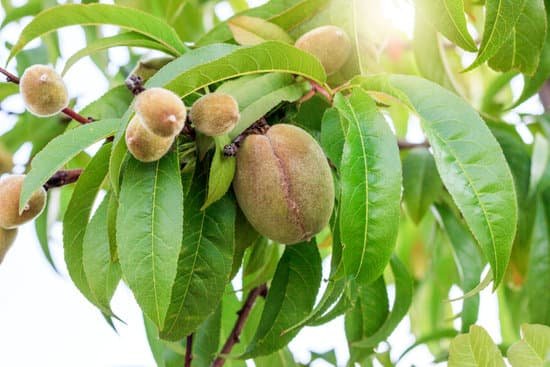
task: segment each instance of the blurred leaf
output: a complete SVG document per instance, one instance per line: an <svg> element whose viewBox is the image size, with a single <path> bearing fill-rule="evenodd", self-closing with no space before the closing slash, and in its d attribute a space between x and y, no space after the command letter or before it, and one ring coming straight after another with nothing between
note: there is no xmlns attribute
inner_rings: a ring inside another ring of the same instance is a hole
<svg viewBox="0 0 550 367"><path fill-rule="evenodd" d="M445 55L439 38L435 28L422 17L418 12L415 20L415 24L413 46L413 50L417 66L419 71L422 76L437 83L453 92L458 93L456 89L455 84L452 79L452 75L447 64L444 59ZM448 0L440 0L433 3L448 1ZM436 16L435 19L441 19L441 16Z"/></svg>
<svg viewBox="0 0 550 367"><path fill-rule="evenodd" d="M550 142L544 137L540 134L536 134L534 139L532 156L531 163L530 183L529 192L530 195L534 195L538 190L544 176L547 168L550 164Z"/></svg>
<svg viewBox="0 0 550 367"><path fill-rule="evenodd" d="M96 300L92 292L85 272L83 254L83 244L87 227L95 200L107 173L108 167L108 159L110 152L111 144L107 144L102 147L86 167L80 176L75 186L68 206L63 218L63 232L64 254L66 265L73 282L86 298L87 298L94 304Z"/></svg>
<svg viewBox="0 0 550 367"><path fill-rule="evenodd" d="M53 139L64 132L67 126L66 122L63 122L59 116L47 118L40 118L26 112L19 116L15 126L10 130L0 137L0 144L7 149L10 153L14 153L26 142L31 142L33 146L31 153L31 158L42 149Z"/></svg>
<svg viewBox="0 0 550 367"><path fill-rule="evenodd" d="M352 345L359 348L365 348L370 349L375 347L382 341L386 340L395 329L407 313L411 304L413 295L413 280L405 267L399 259L393 256L390 263L395 282L395 299L392 308L384 322L366 335L359 341L353 343Z"/></svg>
<svg viewBox="0 0 550 367"><path fill-rule="evenodd" d="M452 42L467 51L474 52L478 50L475 43L468 31L466 18L464 12L464 0L416 0L417 13L421 15L424 22L428 22Z"/></svg>
<svg viewBox="0 0 550 367"><path fill-rule="evenodd" d="M20 207L24 206L35 191L41 186L60 168L80 152L94 143L115 133L120 123L118 119L106 119L87 124L68 131L64 134L57 137L50 141L42 151L34 157L31 170L28 172L23 185L20 200Z"/></svg>
<svg viewBox="0 0 550 367"><path fill-rule="evenodd" d="M341 165L340 233L343 245L343 262L346 275L356 279L359 285L369 283L380 276L389 261L395 246L399 223L399 212L402 174L396 139L382 115L378 112L374 101L363 90L355 89L350 98L337 95L334 104L346 121L348 126Z"/></svg>
<svg viewBox="0 0 550 367"><path fill-rule="evenodd" d="M345 136L345 132L341 115L336 108L330 108L325 111L322 121L321 138L321 145L323 149L333 165L334 165L339 172L344 146Z"/></svg>
<svg viewBox="0 0 550 367"><path fill-rule="evenodd" d="M51 266L55 272L60 273L59 272L52 257L49 245L49 238L48 234L49 230L48 216L50 205L50 201L53 200L51 193L48 193L48 196L45 207L41 214L36 218L34 222L37 238L43 254L48 262Z"/></svg>
<svg viewBox="0 0 550 367"><path fill-rule="evenodd" d="M544 0L526 0L525 5L508 39L493 57L489 61L489 65L492 69L504 72L511 70L518 70L527 75L534 75L538 67L542 50L545 42L547 24L544 4Z"/></svg>
<svg viewBox="0 0 550 367"><path fill-rule="evenodd" d="M99 98L79 111L79 113L85 116L93 117L94 119L99 120L110 118L120 118L128 108L134 97L131 92L127 89L125 85L121 85L113 88L108 91Z"/></svg>
<svg viewBox="0 0 550 367"><path fill-rule="evenodd" d="M512 367L542 367L547 365L550 360L550 327L542 325L533 325L525 324L521 326L523 339L522 340L512 345L508 350L508 358Z"/></svg>
<svg viewBox="0 0 550 367"><path fill-rule="evenodd" d="M533 76L524 75L524 86L521 95L515 103L510 108L516 107L525 101L537 92L548 78L550 77L550 30L547 29L545 42L541 52L539 64ZM547 23L550 18L550 0L545 0L546 15Z"/></svg>
<svg viewBox="0 0 550 367"><path fill-rule="evenodd" d="M356 347L355 344L373 335L381 328L388 316L389 312L389 302L384 277L382 276L368 285L359 286L351 292L355 294L355 300L353 306L345 315L345 329L346 335L350 349L350 363L360 362L366 357L372 354L374 347L360 348Z"/></svg>
<svg viewBox="0 0 550 367"><path fill-rule="evenodd" d="M460 286L465 294L476 288L480 282L480 278L485 264L480 256L480 252L474 239L470 233L454 214L448 206L440 204L437 209L441 218L442 224L448 236L454 251L456 265L458 269L462 284ZM479 295L477 294L464 300L461 314L462 322L461 328L462 332L467 332L472 324L477 321L479 308Z"/></svg>
<svg viewBox="0 0 550 367"><path fill-rule="evenodd" d="M112 262L109 245L107 222L107 216L109 200L109 194L102 202L86 228L82 243L82 261L85 274L94 303L105 315L109 316L113 315L110 305L111 299L121 279L121 275L120 264ZM105 167L109 161L105 158Z"/></svg>
<svg viewBox="0 0 550 367"><path fill-rule="evenodd" d="M286 247L283 255L279 262L268 293L265 306L254 338L241 358L246 359L270 354L280 349L296 336L297 330L281 336L281 332L293 325L308 315L313 307L321 279L321 259L317 248L314 242L309 242Z"/></svg>
<svg viewBox="0 0 550 367"><path fill-rule="evenodd" d="M266 4L237 14L236 16L250 16L262 18L278 26L287 31L293 28L309 19L324 8L329 2L329 0L271 0ZM220 23L199 40L196 45L202 46L218 42L226 42L230 40L232 36L231 32L227 23Z"/></svg>
<svg viewBox="0 0 550 367"><path fill-rule="evenodd" d="M295 362L292 352L286 347L279 350L272 354L266 356L254 358L254 363L258 366L277 366L292 367L296 367L301 366Z"/></svg>
<svg viewBox="0 0 550 367"><path fill-rule="evenodd" d="M74 25L101 25L108 24L131 30L145 35L162 44L175 55L184 53L186 48L174 30L162 20L142 11L114 5L102 4L65 4L46 9L35 17L22 31L17 42L11 50L8 61L19 52L30 42L36 38L63 27Z"/></svg>
<svg viewBox="0 0 550 367"><path fill-rule="evenodd" d="M35 15L41 11L43 7L41 0L30 0L25 4L21 6L10 9L5 12L5 17L0 25L1 30L8 24L14 21L17 21L26 16L31 16Z"/></svg>
<svg viewBox="0 0 550 367"><path fill-rule="evenodd" d="M485 23L481 43L476 60L464 71L469 71L477 67L497 54L498 50L508 41L511 34L513 34L515 27L527 1L533 0L486 0L486 10Z"/></svg>
<svg viewBox="0 0 550 367"><path fill-rule="evenodd" d="M470 333L460 335L454 338L449 349L449 358L448 367L463 367L467 366L478 367L506 367L500 351L485 330L479 326L473 325L470 329Z"/></svg>
<svg viewBox="0 0 550 367"><path fill-rule="evenodd" d="M199 327L193 335L193 346L192 350L193 360L193 366L198 367L210 367L212 363L219 351L218 349L220 345L220 335L222 312L222 303L218 307Z"/></svg>
<svg viewBox="0 0 550 367"><path fill-rule="evenodd" d="M200 210L206 196L205 188L206 184L205 177L197 173L190 191L193 195L186 195L184 202L185 213L183 224L183 245L179 254L176 277L171 290L171 296L166 319L161 328L161 337L168 340L179 340L194 331L200 323L216 310L221 300L232 269L232 259L235 243L235 202L227 197L222 198L204 210Z"/></svg>
<svg viewBox="0 0 550 367"><path fill-rule="evenodd" d="M417 338L415 342L402 353L398 358L398 362L408 353L412 350L418 346L428 343L432 341L437 341L443 339L454 338L459 333L453 329L445 329L443 330L435 330L432 334L423 336Z"/></svg>
<svg viewBox="0 0 550 367"><path fill-rule="evenodd" d="M4 102L4 99L12 95L19 93L19 86L16 84L9 82L0 82L0 101Z"/></svg>
<svg viewBox="0 0 550 367"><path fill-rule="evenodd" d="M245 292L266 282L273 277L279 258L279 246L275 244L269 243L265 237L260 236L254 243L249 251L248 255L245 259L243 270L243 288Z"/></svg>
<svg viewBox="0 0 550 367"><path fill-rule="evenodd" d="M214 137L216 146L214 155L212 160L208 183L208 192L206 200L201 210L204 210L216 201L222 198L230 188L235 173L236 165L236 159L233 157L228 157L224 156L224 146L230 143L231 141L227 135L216 137Z"/></svg>
<svg viewBox="0 0 550 367"><path fill-rule="evenodd" d="M537 212L530 253L526 284L525 286L529 312L529 321L533 323L538 323L550 326L550 294L548 291L548 284L550 284L550 189L540 194L537 207Z"/></svg>
<svg viewBox="0 0 550 367"><path fill-rule="evenodd" d="M81 49L70 57L65 64L62 75L65 75L70 68L77 62L84 57L89 56L100 51L116 47L126 46L127 47L138 47L161 51L169 54L178 55L164 45L143 34L135 32L126 32L109 37L100 38L92 42L88 42L85 48Z"/></svg>
<svg viewBox="0 0 550 367"><path fill-rule="evenodd" d="M238 16L230 19L227 23L233 35L233 37L240 45L256 45L269 40L279 41L292 44L294 41L282 28L261 18L246 16Z"/></svg>
<svg viewBox="0 0 550 367"><path fill-rule="evenodd" d="M259 241L261 236L252 226L248 221L243 212L237 207L235 223L235 245L232 270L230 278L232 279L237 273L241 267L245 253L245 251Z"/></svg>
<svg viewBox="0 0 550 367"><path fill-rule="evenodd" d="M425 148L417 148L410 151L403 161L403 197L408 213L415 223L418 224L431 206L443 192L443 186L438 174L434 159L430 152Z"/></svg>
<svg viewBox="0 0 550 367"><path fill-rule="evenodd" d="M178 255L182 246L182 231L184 206L179 163L176 151L171 151L158 162L146 164L133 159L129 160L126 168L119 199L116 231L119 259L125 281L132 290L137 301L145 314L159 327L164 325L169 307L172 287L175 281L178 265Z"/></svg>

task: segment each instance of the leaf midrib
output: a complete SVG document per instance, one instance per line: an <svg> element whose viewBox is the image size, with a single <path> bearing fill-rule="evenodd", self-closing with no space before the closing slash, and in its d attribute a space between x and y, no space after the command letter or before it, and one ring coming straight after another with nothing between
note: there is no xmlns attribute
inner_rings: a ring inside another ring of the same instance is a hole
<svg viewBox="0 0 550 367"><path fill-rule="evenodd" d="M499 282L499 276L497 276L499 273L498 258L496 250L496 244L492 226L488 219L488 215L485 206L480 199L479 195L473 184L473 182L466 170L462 162L458 157L456 153L446 141L442 138L434 127L431 127L431 129L436 138L446 146L454 157L456 161L468 182L468 185L471 187L477 201L483 213L483 217L489 230L491 238L492 246L493 253L495 257L495 262L494 277L496 282ZM480 243L479 239L474 231L471 232L476 238L479 244Z"/></svg>
<svg viewBox="0 0 550 367"><path fill-rule="evenodd" d="M159 161L157 161L155 168L155 179L153 185L152 207L151 220L151 255L152 263L151 265L153 270L152 275L153 288L155 299L155 307L157 315L158 324L161 325L161 320L159 306L159 298L157 289L156 278L155 252L155 228L156 206L156 200L158 185L158 179Z"/></svg>
<svg viewBox="0 0 550 367"><path fill-rule="evenodd" d="M347 99L346 103L350 109L354 124L356 125L361 143L362 156L365 170L365 224L363 234L363 246L359 266L356 272L355 276L357 277L360 273L362 268L366 253L366 249L368 240L368 225L369 223L368 218L369 206L368 208L369 198L369 191L368 174L367 176L368 168L368 163L366 158L367 154L365 148L365 144L360 125L357 116L353 107Z"/></svg>
<svg viewBox="0 0 550 367"><path fill-rule="evenodd" d="M202 211L201 224L199 233L199 237L196 243L196 250L193 257L193 263L191 267L191 270L189 274L189 278L183 294L182 300L177 311L176 316L169 329L166 333L170 335L176 325L179 318L188 293L193 275L195 269L202 240L204 228L204 224L206 215L206 210Z"/></svg>

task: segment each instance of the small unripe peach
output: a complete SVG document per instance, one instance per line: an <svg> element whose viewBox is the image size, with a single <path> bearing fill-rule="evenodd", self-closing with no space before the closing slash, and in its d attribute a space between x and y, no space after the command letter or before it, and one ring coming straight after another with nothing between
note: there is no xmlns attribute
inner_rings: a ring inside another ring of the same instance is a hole
<svg viewBox="0 0 550 367"><path fill-rule="evenodd" d="M37 116L43 117L55 115L68 106L69 100L68 92L64 82L60 75L56 73L54 69L49 66L43 65L33 65L25 70L20 80L20 91L25 105L30 112Z"/></svg>
<svg viewBox="0 0 550 367"><path fill-rule="evenodd" d="M15 240L17 233L18 229L6 229L0 228L0 264L1 264L7 252Z"/></svg>
<svg viewBox="0 0 550 367"><path fill-rule="evenodd" d="M334 206L334 185L330 167L324 153L318 143L305 131L295 126L286 124L279 124L270 128L265 135L248 135L237 153L237 168L233 186L240 208L254 228L263 235L282 244L292 244L307 240L317 234L328 224Z"/></svg>
<svg viewBox="0 0 550 367"><path fill-rule="evenodd" d="M35 191L23 209L22 213L19 215L19 204L21 191L25 177L24 175L6 175L0 179L0 227L7 229L15 228L33 219L41 213L45 206L46 202L46 191L42 188Z"/></svg>
<svg viewBox="0 0 550 367"><path fill-rule="evenodd" d="M295 47L312 54L317 57L325 69L326 73L330 75L336 72L345 64L349 57L351 52L351 42L348 36L344 30L336 26L329 25L316 28L302 35L295 43Z"/></svg>
<svg viewBox="0 0 550 367"><path fill-rule="evenodd" d="M162 137L154 134L145 127L140 116L135 115L130 122L126 131L126 143L129 151L137 160L144 162L151 162L156 161L163 157L168 152L174 141L174 137Z"/></svg>
<svg viewBox="0 0 550 367"><path fill-rule="evenodd" d="M224 93L217 92L207 94L196 101L193 105L191 111L191 119L196 129L203 134L210 136L217 136L225 134L233 130L240 118L239 107L237 102L231 95Z"/></svg>
<svg viewBox="0 0 550 367"><path fill-rule="evenodd" d="M171 91L161 88L151 88L142 92L136 97L135 108L136 113L140 116L145 127L151 132L162 137L173 137L181 132L185 124L187 112L184 104L180 98Z"/></svg>

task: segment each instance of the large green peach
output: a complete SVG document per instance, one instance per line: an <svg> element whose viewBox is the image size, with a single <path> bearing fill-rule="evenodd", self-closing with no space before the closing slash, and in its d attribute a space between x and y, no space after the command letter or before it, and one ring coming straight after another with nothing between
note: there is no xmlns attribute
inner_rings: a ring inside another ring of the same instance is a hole
<svg viewBox="0 0 550 367"><path fill-rule="evenodd" d="M34 192L28 202L23 209L22 213L19 215L19 203L22 187L25 177L24 175L5 175L0 180L0 226L4 229L10 229L15 228L33 219L41 213L45 206L46 202L46 192L42 187Z"/></svg>
<svg viewBox="0 0 550 367"><path fill-rule="evenodd" d="M277 242L284 244L292 244L308 240L318 233L328 224L334 206L334 185L330 167L323 151L317 142L305 131L295 126L286 124L279 124L270 128L265 135L249 135L244 141L237 154L237 168L233 186L239 205L252 226L261 234Z"/></svg>
<svg viewBox="0 0 550 367"><path fill-rule="evenodd" d="M138 160L144 162L151 162L156 161L163 157L168 152L174 141L174 137L163 137L156 135L148 130L144 125L143 121L139 115L135 115L130 122L127 128L125 137L127 146L130 153Z"/></svg>
<svg viewBox="0 0 550 367"><path fill-rule="evenodd" d="M69 101L68 91L62 78L54 69L49 66L36 64L30 67L25 70L20 80L20 91L25 105L29 111L35 115L42 117L55 115L63 110L68 105Z"/></svg>
<svg viewBox="0 0 550 367"><path fill-rule="evenodd" d="M296 41L295 46L302 50L310 53L317 57L325 69L326 73L330 75L335 73L345 64L351 53L351 42L348 36L344 30L336 26L329 25L316 28L304 34Z"/></svg>
<svg viewBox="0 0 550 367"><path fill-rule="evenodd" d="M1 264L7 252L15 240L17 233L18 229L6 229L0 228L0 264Z"/></svg>

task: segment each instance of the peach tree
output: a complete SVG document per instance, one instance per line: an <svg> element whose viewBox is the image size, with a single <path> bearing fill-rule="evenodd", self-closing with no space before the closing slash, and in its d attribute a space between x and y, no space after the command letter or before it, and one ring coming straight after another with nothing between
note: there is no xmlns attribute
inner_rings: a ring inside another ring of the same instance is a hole
<svg viewBox="0 0 550 367"><path fill-rule="evenodd" d="M0 83L1 99L20 94L27 111L13 114L14 124L0 139L0 260L15 240L18 226L33 219L43 254L52 263L48 233L56 220L63 223L63 251L69 278L110 324L126 317L111 310L112 295L121 283L130 288L141 310L152 352L159 366L244 366L247 360L258 366L298 366L287 344L302 330L343 317L350 354L348 365L394 365L415 346L426 345L436 361L448 361L450 366L505 366L544 366L550 355L550 116L543 113L550 103L550 32L547 28L549 0L414 0L405 8L414 13L414 31L409 35L386 26L380 14L384 1L342 0L271 0L253 8L245 0L119 1L110 4L88 1L58 5L53 1L30 0L20 7L3 0L4 17L0 32L26 20L15 43L2 41L6 54L5 82ZM110 82L108 92L82 108L62 76L87 56ZM481 290L489 286L498 294L501 342L498 346L478 323ZM416 339L400 356L381 346L406 316ZM86 46L67 58L61 53L62 27L80 26L86 37ZM26 167L13 169L13 155L26 143L33 145ZM106 50L124 46L130 57L125 65L115 65ZM333 354L313 355L336 365ZM104 25L117 29L106 37Z"/></svg>

